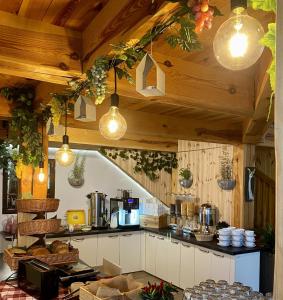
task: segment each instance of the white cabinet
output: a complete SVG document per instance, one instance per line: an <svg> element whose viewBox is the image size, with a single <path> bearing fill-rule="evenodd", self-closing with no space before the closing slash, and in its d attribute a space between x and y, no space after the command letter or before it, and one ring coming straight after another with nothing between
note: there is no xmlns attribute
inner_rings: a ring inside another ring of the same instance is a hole
<svg viewBox="0 0 283 300"><path fill-rule="evenodd" d="M97 264L97 236L82 236L84 237L73 238L71 242L72 245L79 250L79 256L82 261L86 263L90 266L96 266Z"/></svg>
<svg viewBox="0 0 283 300"><path fill-rule="evenodd" d="M205 281L207 279L211 278L211 258L210 251L204 248L198 247L196 247L195 250L195 284L199 284L201 281Z"/></svg>
<svg viewBox="0 0 283 300"><path fill-rule="evenodd" d="M146 261L145 263L146 257L146 233L143 231L141 231L141 251L140 249L141 253L141 270L145 270L146 268Z"/></svg>
<svg viewBox="0 0 283 300"><path fill-rule="evenodd" d="M106 235L98 235L97 242L97 265L102 265L103 263L103 258L104 258L113 263L117 265L119 265L119 255L120 257L119 248L119 235L117 234L110 234Z"/></svg>
<svg viewBox="0 0 283 300"><path fill-rule="evenodd" d="M191 288L194 286L195 282L195 248L190 244L182 242L181 244L181 248L180 269L180 284L179 286L183 289L187 288Z"/></svg>
<svg viewBox="0 0 283 300"><path fill-rule="evenodd" d="M162 279L167 280L168 269L167 268L168 260L170 259L168 256L168 240L166 237L162 236L157 236L156 239L156 267L155 274L158 278Z"/></svg>
<svg viewBox="0 0 283 300"><path fill-rule="evenodd" d="M216 252L212 251L211 254L211 279L214 279L215 281L222 280L226 280L230 283L234 283L232 282L231 281L230 275L231 267L231 261L232 257L230 256L225 255L219 252Z"/></svg>
<svg viewBox="0 0 283 300"><path fill-rule="evenodd" d="M173 283L174 285L179 286L180 284L180 264L181 246L181 242L176 240L170 240L172 241L168 241L167 262L167 275L165 278L167 281Z"/></svg>
<svg viewBox="0 0 283 300"><path fill-rule="evenodd" d="M120 264L123 273L127 273L139 271L141 270L141 244L140 233L138 232L132 232L128 233L124 233L120 235L120 241L119 239L120 247Z"/></svg>
<svg viewBox="0 0 283 300"><path fill-rule="evenodd" d="M146 272L147 272L154 275L156 274L156 235L155 235L151 233L146 233L146 244L145 249L146 247L145 260L145 268Z"/></svg>

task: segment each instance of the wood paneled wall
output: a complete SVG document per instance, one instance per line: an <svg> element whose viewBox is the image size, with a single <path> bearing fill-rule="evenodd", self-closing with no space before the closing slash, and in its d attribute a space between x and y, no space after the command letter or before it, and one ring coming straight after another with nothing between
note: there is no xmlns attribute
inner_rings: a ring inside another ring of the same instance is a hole
<svg viewBox="0 0 283 300"><path fill-rule="evenodd" d="M152 181L143 173L138 173L134 172L135 161L132 159L125 160L120 157L114 160L110 159L113 162L123 170L127 174L135 180L142 186L150 193L164 203L164 204L169 205L171 200L172 182L172 175L164 171L161 171L159 179Z"/></svg>
<svg viewBox="0 0 283 300"><path fill-rule="evenodd" d="M186 190L181 187L178 182L179 178L178 173L174 183L175 189L178 193L190 193L197 197L199 204L206 203L210 203L219 208L219 219L227 222L232 225L240 227L244 226L248 228L253 226L253 203L246 203L244 199L244 176L245 166L254 166L254 146L250 145L231 145L201 142L183 141L179 141L178 146L178 162L179 160L178 172L182 168L189 167L193 174L194 181L192 187ZM236 180L236 186L234 190L230 191L222 190L218 185L217 180L220 179L220 158L225 150L233 161L233 175Z"/></svg>
<svg viewBox="0 0 283 300"><path fill-rule="evenodd" d="M275 180L275 152L274 148L268 147L256 147L256 168L265 175L269 177L271 179Z"/></svg>

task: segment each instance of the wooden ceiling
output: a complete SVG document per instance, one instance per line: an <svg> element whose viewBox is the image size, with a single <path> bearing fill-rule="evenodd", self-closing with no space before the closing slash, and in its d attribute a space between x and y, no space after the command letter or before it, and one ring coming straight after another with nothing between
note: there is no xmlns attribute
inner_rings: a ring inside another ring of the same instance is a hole
<svg viewBox="0 0 283 300"><path fill-rule="evenodd" d="M140 144L151 145L158 141L164 148L173 149L178 138L197 140L217 141L233 143L248 142L254 143L258 141L267 125L265 121L266 117L270 90L266 70L270 62L270 54L267 50L257 64L247 70L234 72L226 70L217 63L212 50L212 44L215 33L224 20L230 15L229 0L211 0L211 4L217 6L225 16L214 18L213 28L200 34L200 39L203 46L202 50L189 53L176 49L171 49L161 38L153 43L153 55L166 73L166 96L145 98L137 93L134 87L123 81L119 82L118 89L121 96L121 107L128 122L128 132L124 140L114 145L124 144L139 147ZM111 50L110 44L141 37L156 21L170 13L178 5L161 0L79 0L0 0L0 75L0 86L19 83L32 82L38 86L39 98L47 103L49 99L48 93L60 90L72 76L81 76L83 70L87 69L98 55L105 54ZM275 16L262 12L249 12L259 19L265 28L267 24ZM98 131L97 124L82 124L75 122L69 125L87 130ZM144 120L150 124L143 131L138 120ZM102 107L98 109L102 112L107 108L107 100ZM110 75L110 88L112 84Z"/></svg>

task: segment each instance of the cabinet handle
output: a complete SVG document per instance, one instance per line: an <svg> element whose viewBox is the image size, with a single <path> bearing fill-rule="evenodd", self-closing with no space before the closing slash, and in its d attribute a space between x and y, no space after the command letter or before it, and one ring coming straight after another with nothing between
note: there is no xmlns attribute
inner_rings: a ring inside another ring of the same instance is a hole
<svg viewBox="0 0 283 300"><path fill-rule="evenodd" d="M191 248L191 246L187 244L182 243L182 247L183 246L187 248Z"/></svg>
<svg viewBox="0 0 283 300"><path fill-rule="evenodd" d="M177 244L178 246L179 242L175 241L170 241L174 244Z"/></svg>
<svg viewBox="0 0 283 300"><path fill-rule="evenodd" d="M160 240L164 240L164 237L156 237Z"/></svg>
<svg viewBox="0 0 283 300"><path fill-rule="evenodd" d="M198 247L199 251L206 253L210 253L209 252L208 250L204 250L204 249L199 248Z"/></svg>
<svg viewBox="0 0 283 300"><path fill-rule="evenodd" d="M122 236L126 237L134 235L132 234L123 234Z"/></svg>
<svg viewBox="0 0 283 300"><path fill-rule="evenodd" d="M224 258L224 255L221 255L213 252L213 255L219 257Z"/></svg>
<svg viewBox="0 0 283 300"><path fill-rule="evenodd" d="M118 235L110 235L107 237L112 238L118 238Z"/></svg>
<svg viewBox="0 0 283 300"><path fill-rule="evenodd" d="M73 241L80 242L80 241L84 241L86 239L82 238L76 238L78 239L73 239Z"/></svg>
<svg viewBox="0 0 283 300"><path fill-rule="evenodd" d="M155 238L155 236L150 234L149 235L149 236Z"/></svg>

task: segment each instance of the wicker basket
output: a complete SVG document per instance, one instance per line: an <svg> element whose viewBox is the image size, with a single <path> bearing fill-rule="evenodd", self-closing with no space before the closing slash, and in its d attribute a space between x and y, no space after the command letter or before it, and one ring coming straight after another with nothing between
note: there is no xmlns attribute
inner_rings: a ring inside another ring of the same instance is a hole
<svg viewBox="0 0 283 300"><path fill-rule="evenodd" d="M58 232L60 227L61 221L61 219L50 219L46 220L42 219L43 220L33 220L25 222L19 223L18 225L19 233L22 235L29 235L44 234Z"/></svg>
<svg viewBox="0 0 283 300"><path fill-rule="evenodd" d="M17 256L13 254L8 250L10 249L5 249L3 258L4 262L6 262L12 270L17 270L19 261L28 259L35 258L44 262L50 265L60 265L73 263L77 263L79 259L79 253L78 249L73 249L69 252L64 254L50 254L43 256L28 256L30 255L23 256Z"/></svg>
<svg viewBox="0 0 283 300"><path fill-rule="evenodd" d="M199 233L195 233L195 238L196 236L197 241L212 241L214 236L214 234L207 234Z"/></svg>
<svg viewBox="0 0 283 300"><path fill-rule="evenodd" d="M59 204L59 199L56 199L50 198L48 199L28 199L18 200L16 201L17 209L18 212L32 213L43 212L53 212L57 211Z"/></svg>

